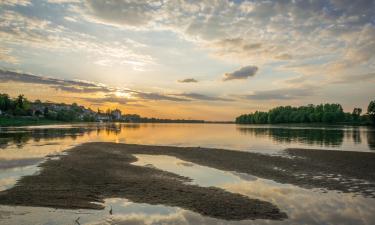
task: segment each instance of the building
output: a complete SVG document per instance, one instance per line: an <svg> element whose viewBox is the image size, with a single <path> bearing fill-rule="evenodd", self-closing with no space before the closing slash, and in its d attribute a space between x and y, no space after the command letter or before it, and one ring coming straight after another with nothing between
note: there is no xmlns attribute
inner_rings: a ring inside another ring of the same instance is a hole
<svg viewBox="0 0 375 225"><path fill-rule="evenodd" d="M115 120L120 120L122 118L121 115L122 112L118 109L116 109L112 111L111 114L112 118Z"/></svg>
<svg viewBox="0 0 375 225"><path fill-rule="evenodd" d="M97 114L96 119L97 121L102 122L107 122L111 120L110 116L106 114Z"/></svg>

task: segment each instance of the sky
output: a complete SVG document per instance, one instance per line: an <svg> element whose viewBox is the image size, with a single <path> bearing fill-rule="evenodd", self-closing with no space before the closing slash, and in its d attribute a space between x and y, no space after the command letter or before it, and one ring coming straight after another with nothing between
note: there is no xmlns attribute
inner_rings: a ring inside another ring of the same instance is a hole
<svg viewBox="0 0 375 225"><path fill-rule="evenodd" d="M290 105L294 106L325 103L341 103L345 111L352 111L354 107L361 107L365 111L370 100L375 99L375 0L286 0L274 1L252 0L247 1L211 0L191 1L175 0L0 0L0 93L7 93L14 97L22 93L31 100L39 99L47 101L71 103L75 102L96 109L119 108L125 113L136 113L147 117L217 120L232 120L240 114L267 110L278 105Z"/></svg>

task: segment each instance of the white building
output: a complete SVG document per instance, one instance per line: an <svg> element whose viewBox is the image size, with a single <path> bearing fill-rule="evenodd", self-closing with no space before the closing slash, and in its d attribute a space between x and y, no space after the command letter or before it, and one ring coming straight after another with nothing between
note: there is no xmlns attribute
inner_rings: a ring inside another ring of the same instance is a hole
<svg viewBox="0 0 375 225"><path fill-rule="evenodd" d="M120 120L121 118L121 111L118 109L117 109L111 112L111 114L113 119L116 120Z"/></svg>

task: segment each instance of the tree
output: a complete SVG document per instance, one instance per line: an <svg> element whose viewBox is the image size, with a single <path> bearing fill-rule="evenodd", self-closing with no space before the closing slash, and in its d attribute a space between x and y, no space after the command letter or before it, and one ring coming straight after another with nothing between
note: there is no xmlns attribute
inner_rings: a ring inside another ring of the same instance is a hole
<svg viewBox="0 0 375 225"><path fill-rule="evenodd" d="M28 111L30 107L30 105L26 98L25 99L24 95L20 95L14 100L13 113L15 115L23 116L27 115Z"/></svg>
<svg viewBox="0 0 375 225"><path fill-rule="evenodd" d="M45 107L43 113L45 117L48 117L49 113L49 111L48 107Z"/></svg>
<svg viewBox="0 0 375 225"><path fill-rule="evenodd" d="M261 112L257 111L254 113L244 114L236 118L236 123L253 124L259 124L268 123L272 124L277 123L299 123L322 122L326 123L343 122L352 122L352 115L349 113L344 113L341 104L324 104L316 105L310 104L306 106L295 107L289 106L279 106L271 109L267 112ZM361 115L361 109L356 107L355 111L356 115Z"/></svg>
<svg viewBox="0 0 375 225"><path fill-rule="evenodd" d="M370 102L367 109L367 112L369 116L371 121L374 123L375 123L375 100L374 100Z"/></svg>
<svg viewBox="0 0 375 225"><path fill-rule="evenodd" d="M0 94L0 110L2 111L6 111L10 110L11 106L11 99L10 99L8 94Z"/></svg>
<svg viewBox="0 0 375 225"><path fill-rule="evenodd" d="M18 108L22 109L24 108L24 106L26 99L25 100L24 95L19 95L16 99L16 101L15 99L16 107L20 107Z"/></svg>
<svg viewBox="0 0 375 225"><path fill-rule="evenodd" d="M352 117L354 121L359 121L361 113L362 113L362 109L360 108L354 108L352 113Z"/></svg>

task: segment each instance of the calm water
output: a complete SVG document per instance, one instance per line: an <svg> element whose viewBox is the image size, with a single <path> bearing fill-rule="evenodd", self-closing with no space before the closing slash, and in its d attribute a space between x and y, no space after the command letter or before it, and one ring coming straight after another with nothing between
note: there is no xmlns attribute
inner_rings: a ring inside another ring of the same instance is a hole
<svg viewBox="0 0 375 225"><path fill-rule="evenodd" d="M78 144L91 141L100 141L156 145L193 146L224 148L243 151L254 151L273 154L290 147L375 152L375 130L371 128L343 126L312 127L300 126L261 126L225 124L76 124L72 125L47 126L16 128L0 128L0 190L9 189L22 176L38 173L38 164L44 160L47 155L58 155L64 150ZM287 213L289 218L284 221L259 220L253 221L224 221L202 216L196 213L176 207L133 203L123 199L108 199L105 203L106 209L98 211L88 210L65 210L45 208L27 207L0 206L0 224L76 224L75 219L81 224L297 224L301 223L310 224L375 224L375 199L329 191L305 189L287 184L280 184L270 180L261 179L250 174L240 174L228 171L223 171L199 165L168 156L136 155L139 160L133 164L141 166L151 166L192 178L192 183L202 186L216 186L232 192L239 193L254 198L271 202ZM108 213L109 207L113 207L113 216Z"/></svg>

